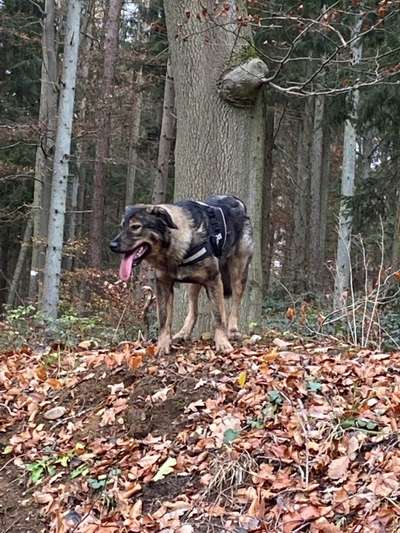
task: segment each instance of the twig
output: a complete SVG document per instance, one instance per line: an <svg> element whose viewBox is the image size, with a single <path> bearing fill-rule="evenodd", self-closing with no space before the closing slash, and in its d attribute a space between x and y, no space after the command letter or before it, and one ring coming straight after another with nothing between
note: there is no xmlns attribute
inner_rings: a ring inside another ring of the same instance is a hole
<svg viewBox="0 0 400 533"><path fill-rule="evenodd" d="M378 283L371 316L366 336L366 343L367 345L370 334L374 316L376 315L377 311L378 302L378 298L380 293L381 285L381 279L383 270L384 254L384 231L382 218L380 216L381 232L381 241L380 245L381 251L381 258L379 270L378 275Z"/></svg>

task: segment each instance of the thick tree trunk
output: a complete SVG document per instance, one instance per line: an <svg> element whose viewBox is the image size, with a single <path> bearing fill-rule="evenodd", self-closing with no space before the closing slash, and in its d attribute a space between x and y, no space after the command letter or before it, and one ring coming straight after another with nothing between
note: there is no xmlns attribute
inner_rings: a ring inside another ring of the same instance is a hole
<svg viewBox="0 0 400 533"><path fill-rule="evenodd" d="M355 90L354 92L350 93L347 98L350 110L350 115L345 122L343 145L343 157L341 187L341 198L338 227L338 238L336 262L336 272L333 305L334 309L338 309L345 305L350 284L351 257L350 252L351 244L352 222L352 214L348 204L348 200L353 197L354 193L357 147L356 124L358 118L359 98L359 91ZM360 63L362 56L362 40L356 39L351 43L352 64L356 65ZM352 31L352 38L357 37L361 31L362 21L361 15L358 15Z"/></svg>
<svg viewBox="0 0 400 533"><path fill-rule="evenodd" d="M203 199L212 194L230 193L238 196L246 203L254 228L255 252L249 274L247 293L242 306L242 315L246 323L260 322L262 298L261 228L262 224L262 186L264 171L265 141L265 120L263 96L261 92L252 108L242 109L228 104L218 95L217 84L227 66L234 50L244 46L244 41L236 35L237 27L233 11L226 16L216 16L221 25L216 25L207 18L199 20L196 15L199 11L199 3L195 0L168 0L164 2L171 53L172 70L174 74L177 123L177 133L175 153L175 199L190 198ZM209 313L202 310L199 315L199 331L210 330ZM175 308L177 321L181 323L186 310L179 297ZM201 4L213 15L215 2L207 0ZM192 13L188 19L186 12Z"/></svg>
<svg viewBox="0 0 400 533"><path fill-rule="evenodd" d="M133 98L131 112L131 127L128 154L125 205L130 205L134 203L135 193L136 176L137 172L139 159L138 152L138 146L140 138L141 121L143 105L143 67L141 66L132 80L132 94Z"/></svg>
<svg viewBox="0 0 400 533"><path fill-rule="evenodd" d="M261 240L262 250L263 280L263 293L264 299L267 294L269 287L271 265L272 261L274 238L274 233L271 222L272 200L273 157L274 139L274 128L275 112L274 107L268 105L266 115L266 127L265 150L265 165L263 185L262 234Z"/></svg>
<svg viewBox="0 0 400 533"><path fill-rule="evenodd" d="M118 50L118 42L120 15L122 7L122 0L110 0L107 18L105 24L103 79L101 81L99 104L97 115L96 148L94 176L91 217L89 239L89 261L92 267L100 268L101 264L104 235L104 211L106 162L109 155L110 141L112 96L113 82Z"/></svg>
<svg viewBox="0 0 400 533"><path fill-rule="evenodd" d="M321 184L322 178L324 117L325 96L316 96L314 102L314 116L311 151L311 169L310 192L310 213L309 238L308 242L309 246L309 263L308 270L310 274L310 287L315 289L320 288L320 277L322 262L320 242L321 212Z"/></svg>
<svg viewBox="0 0 400 533"><path fill-rule="evenodd" d="M307 98L305 105L303 114L299 129L297 151L297 171L294 196L293 217L293 237L291 245L291 288L295 294L299 294L305 291L308 286L307 269L307 229L309 226L309 206L310 184L310 155L312 139L313 121L312 102Z"/></svg>
<svg viewBox="0 0 400 533"><path fill-rule="evenodd" d="M29 250L32 234L33 222L31 214L28 220L26 226L17 261L14 272L9 291L7 299L7 305L11 308L15 303L15 299L17 295L18 288L27 254Z"/></svg>
<svg viewBox="0 0 400 533"><path fill-rule="evenodd" d="M32 254L29 287L29 296L32 301L38 297L38 293L42 280L46 251L51 188L51 166L56 124L57 100L57 64L55 18L55 0L46 0L42 39L42 53L41 86L39 113L39 122L41 133L36 153L34 190L33 209L33 225Z"/></svg>
<svg viewBox="0 0 400 533"><path fill-rule="evenodd" d="M77 67L80 31L81 0L69 0L64 41L64 58L56 138L49 223L49 233L44 275L44 282L42 300L42 311L48 318L56 318L59 296L59 289L63 243L63 238L70 153Z"/></svg>
<svg viewBox="0 0 400 533"><path fill-rule="evenodd" d="M154 182L152 203L162 203L166 201L170 157L172 148L175 138L176 125L175 110L175 103L174 82L171 63L168 59L164 91L163 112L158 154L157 171Z"/></svg>

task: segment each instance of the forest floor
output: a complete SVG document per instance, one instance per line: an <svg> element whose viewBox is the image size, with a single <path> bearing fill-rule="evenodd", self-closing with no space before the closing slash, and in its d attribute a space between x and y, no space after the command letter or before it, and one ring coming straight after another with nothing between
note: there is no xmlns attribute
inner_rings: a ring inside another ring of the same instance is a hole
<svg viewBox="0 0 400 533"><path fill-rule="evenodd" d="M216 354L210 345L201 342L178 347L171 355L155 358L153 344L123 343L113 351L103 350L87 341L70 350L58 345L40 349L22 349L0 355L0 531L4 533L41 532L207 532L338 532L400 532L400 353L383 353L355 349L330 340L314 341L272 333L240 343L231 355Z"/></svg>

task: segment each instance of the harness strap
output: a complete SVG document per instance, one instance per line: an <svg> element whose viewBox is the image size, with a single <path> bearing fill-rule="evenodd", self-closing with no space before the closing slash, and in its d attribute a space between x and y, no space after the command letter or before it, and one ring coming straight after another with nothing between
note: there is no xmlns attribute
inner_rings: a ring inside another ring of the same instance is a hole
<svg viewBox="0 0 400 533"><path fill-rule="evenodd" d="M184 266L188 266L196 263L209 256L220 257L226 242L227 234L227 228L225 215L223 209L219 207L210 205L204 202L196 201L196 203L202 206L206 209L210 224L211 233L206 241L190 249L187 253L181 264Z"/></svg>

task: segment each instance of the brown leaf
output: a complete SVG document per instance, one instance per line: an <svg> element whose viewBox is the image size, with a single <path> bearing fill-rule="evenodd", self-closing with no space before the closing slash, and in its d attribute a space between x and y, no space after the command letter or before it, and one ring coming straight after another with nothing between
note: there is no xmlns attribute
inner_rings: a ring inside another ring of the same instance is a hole
<svg viewBox="0 0 400 533"><path fill-rule="evenodd" d="M128 358L127 360L128 366L132 369L136 369L142 366L143 362L143 357L140 355L136 356L133 356Z"/></svg>
<svg viewBox="0 0 400 533"><path fill-rule="evenodd" d="M43 417L48 420L55 420L60 418L65 414L66 410L66 408L62 406L57 406L50 409L44 413Z"/></svg>
<svg viewBox="0 0 400 533"><path fill-rule="evenodd" d="M47 379L47 372L46 368L42 367L38 367L35 372L39 380L44 381Z"/></svg>
<svg viewBox="0 0 400 533"><path fill-rule="evenodd" d="M295 308L291 307L289 307L286 312L286 317L287 319L292 321L294 320L296 316L296 312Z"/></svg>
<svg viewBox="0 0 400 533"><path fill-rule="evenodd" d="M328 476L334 480L338 480L344 478L348 472L348 468L349 466L350 460L348 456L344 456L336 459L331 462L328 469Z"/></svg>
<svg viewBox="0 0 400 533"><path fill-rule="evenodd" d="M51 388L55 390L59 390L63 388L63 386L61 382L57 379L53 378L49 378L47 381L47 383Z"/></svg>

